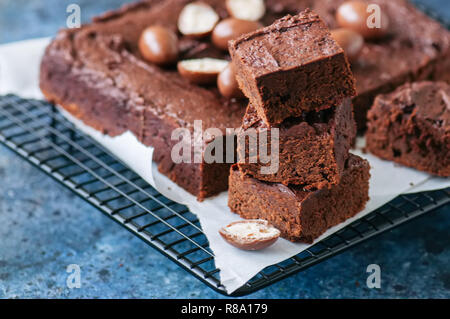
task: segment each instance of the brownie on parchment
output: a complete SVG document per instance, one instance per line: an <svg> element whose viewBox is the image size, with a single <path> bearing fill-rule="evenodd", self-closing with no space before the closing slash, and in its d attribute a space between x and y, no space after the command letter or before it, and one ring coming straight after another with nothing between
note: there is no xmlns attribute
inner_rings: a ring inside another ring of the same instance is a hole
<svg viewBox="0 0 450 319"><path fill-rule="evenodd" d="M236 165L231 166L229 197L229 206L232 211L247 219L263 219L268 221L281 231L282 237L292 241L311 243L328 229L355 215L363 209L369 198L368 193L370 175L368 162L355 155L349 155L340 183L329 188L307 191L300 185L291 185L287 186L280 183L271 183L260 181L240 172Z"/></svg>
<svg viewBox="0 0 450 319"><path fill-rule="evenodd" d="M237 140L238 156L238 168L243 174L248 175L262 181L281 183L286 185L291 184L302 184L307 189L318 189L339 183L349 152L353 140L356 134L356 125L354 121L352 107L350 98L346 98L340 105L316 112L305 112L299 117L286 119L278 128L278 170L272 173L262 171L261 167L268 167L274 163L266 163L259 158L260 153L256 148L263 146L269 151L271 150L271 131L275 128L269 128L259 117L253 107L249 104L243 123L242 129L238 134ZM244 158L239 158L241 153Z"/></svg>
<svg viewBox="0 0 450 319"><path fill-rule="evenodd" d="M295 16L287 15L265 28L244 35L235 40L230 41L229 48L232 60L236 67L237 78L240 88L249 99L259 116L268 126L280 124L286 118L299 116L305 112L322 110L341 103L344 98L356 95L353 78L349 64L343 50L332 38L327 27L318 15L308 9Z"/></svg>
<svg viewBox="0 0 450 319"><path fill-rule="evenodd" d="M178 128L185 128L192 132L195 120L202 121L203 129L218 128L223 132L224 139L230 137L226 135L226 128L236 128L240 126L245 110L246 102L223 99L215 88L206 88L191 84L174 70L161 68L146 62L141 58L137 45L141 31L150 24L162 24L175 30L179 12L190 1L176 0L152 0L126 6L120 10L108 13L98 18L92 23L77 29L63 30L47 48L41 64L40 87L47 99L58 104L88 125L110 136L116 136L130 130L143 144L155 147L154 159L159 165L159 170L189 192L197 196L199 200L226 190L227 186L230 164L224 163L207 163L203 160L199 163L173 163L171 156L172 147L177 141L171 140L171 133ZM182 37L180 41L181 58L224 55L206 42L200 44L195 40ZM208 1L214 6L222 6L222 0ZM204 148L211 141L204 141Z"/></svg>
<svg viewBox="0 0 450 319"><path fill-rule="evenodd" d="M405 84L392 93L378 96L368 114L368 127L366 135L367 149L372 153L384 159L390 160L432 174L445 177L450 176L450 87L447 83L423 81L410 84Z"/></svg>

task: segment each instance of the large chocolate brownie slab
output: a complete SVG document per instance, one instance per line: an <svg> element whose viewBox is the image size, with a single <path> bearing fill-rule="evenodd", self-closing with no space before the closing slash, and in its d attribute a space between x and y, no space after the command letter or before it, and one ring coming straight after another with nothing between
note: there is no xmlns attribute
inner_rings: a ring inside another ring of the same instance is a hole
<svg viewBox="0 0 450 319"><path fill-rule="evenodd" d="M128 130L132 131L144 144L156 147L154 161L159 162L159 169L178 184L200 199L216 194L227 189L227 178L230 164L214 163L188 163L174 164L171 158L171 149L176 141L172 141L171 134L176 128L185 128L193 132L194 120L202 121L203 128L219 128L225 136L225 128L236 128L240 126L245 109L243 103L224 99L218 93L216 89L204 88L191 84L174 71L162 69L143 61L137 50L137 40L142 30L151 23L166 25L175 29L178 13L188 1L151 1L128 6L119 11L108 14L91 24L78 29L62 31L47 49L42 62L40 83L42 91L49 100L60 105L92 127L112 136L118 135ZM219 54L212 48L207 55ZM182 45L192 40L181 39ZM222 1L211 1L216 4Z"/></svg>

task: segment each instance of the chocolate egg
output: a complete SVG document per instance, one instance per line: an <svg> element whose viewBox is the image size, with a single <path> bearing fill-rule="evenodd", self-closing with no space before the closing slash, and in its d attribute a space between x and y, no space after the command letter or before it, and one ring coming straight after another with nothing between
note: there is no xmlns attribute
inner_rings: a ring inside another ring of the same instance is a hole
<svg viewBox="0 0 450 319"><path fill-rule="evenodd" d="M166 65L175 62L178 56L178 39L175 33L171 30L162 26L150 26L143 31L140 37L138 45L142 56L148 61L160 65Z"/></svg>
<svg viewBox="0 0 450 319"><path fill-rule="evenodd" d="M240 249L253 251L256 250L260 250L268 247L275 243L282 233L279 230L264 220L241 220L232 223L220 229L219 233L223 238L227 242L235 247Z"/></svg>
<svg viewBox="0 0 450 319"><path fill-rule="evenodd" d="M194 59L179 61L177 65L177 69L181 75L192 83L203 85L207 85L211 84L216 83L218 75L228 66L229 62L225 60L218 59L212 58L200 58L198 59Z"/></svg>
<svg viewBox="0 0 450 319"><path fill-rule="evenodd" d="M338 28L340 29L331 30L331 35L335 40L344 50L348 57L350 61L355 61L358 57L363 47L364 43L364 38L358 33L350 29L342 28Z"/></svg>
<svg viewBox="0 0 450 319"><path fill-rule="evenodd" d="M188 36L203 37L209 35L215 26L218 22L220 18L216 12L210 5L205 3L201 1L196 1L188 4L184 7L180 13L177 24L179 31L183 34Z"/></svg>
<svg viewBox="0 0 450 319"><path fill-rule="evenodd" d="M250 21L233 18L227 18L218 23L214 29L212 35L212 41L217 48L224 50L228 50L228 41L234 39L243 34L248 33L263 27L261 23L254 21Z"/></svg>
<svg viewBox="0 0 450 319"><path fill-rule="evenodd" d="M350 29L362 35L366 39L375 39L383 37L387 34L389 25L389 19L380 7L379 24L378 28L375 24L376 20L376 6L374 11L367 3L360 1L347 1L338 7L336 14L336 19L339 26L341 27Z"/></svg>
<svg viewBox="0 0 450 319"><path fill-rule="evenodd" d="M264 17L266 10L265 0L226 0L225 4L228 11L232 17L244 20L257 21Z"/></svg>
<svg viewBox="0 0 450 319"><path fill-rule="evenodd" d="M229 64L218 76L217 81L217 85L220 92L224 97L231 98L243 98L244 96L238 85L238 83L236 79L236 75L235 68L233 63L229 63Z"/></svg>

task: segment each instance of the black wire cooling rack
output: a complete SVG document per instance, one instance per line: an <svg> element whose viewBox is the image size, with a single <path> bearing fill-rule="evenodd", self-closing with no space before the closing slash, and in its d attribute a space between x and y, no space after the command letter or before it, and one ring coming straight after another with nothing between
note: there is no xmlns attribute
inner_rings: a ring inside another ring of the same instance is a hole
<svg viewBox="0 0 450 319"><path fill-rule="evenodd" d="M80 196L111 218L218 292L227 294L219 279L220 270L215 267L213 253L195 215L189 212L187 208L164 197L97 143L79 131L58 112L55 107L43 101L23 99L13 95L0 97L0 142ZM301 271L363 241L423 214L450 203L450 189L410 195L402 195L381 208L360 219L296 256L265 269L234 293L233 296L245 295L267 286L294 273Z"/></svg>

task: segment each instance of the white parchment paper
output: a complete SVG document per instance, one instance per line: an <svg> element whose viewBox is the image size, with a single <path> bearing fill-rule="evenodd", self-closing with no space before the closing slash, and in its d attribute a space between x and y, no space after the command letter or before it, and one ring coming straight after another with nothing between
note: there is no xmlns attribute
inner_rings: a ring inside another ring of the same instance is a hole
<svg viewBox="0 0 450 319"><path fill-rule="evenodd" d="M114 138L104 135L85 125L65 112L63 112L78 128L89 135L108 149L159 191L169 198L180 203L187 205L192 212L197 215L214 253L216 266L221 270L220 274L222 282L229 294L239 288L265 267L282 261L303 251L312 245L294 243L281 239L274 245L264 251L254 252L241 251L229 245L223 241L218 232L221 227L241 218L231 212L227 206L227 196L226 192L200 203L196 201L195 197L186 192L157 171L156 165L151 163L153 148L142 145L130 132ZM367 204L366 209L347 221L328 230L319 240L333 233L391 200L400 194L446 188L450 186L450 179L433 177L427 174L389 162L381 160L369 154L364 154L357 149L352 152L368 160L371 165L370 200ZM45 38L14 43L0 46L0 94L13 93L23 97L43 99L38 87L39 64L45 47L50 40ZM365 141L361 139L357 142L360 147Z"/></svg>

